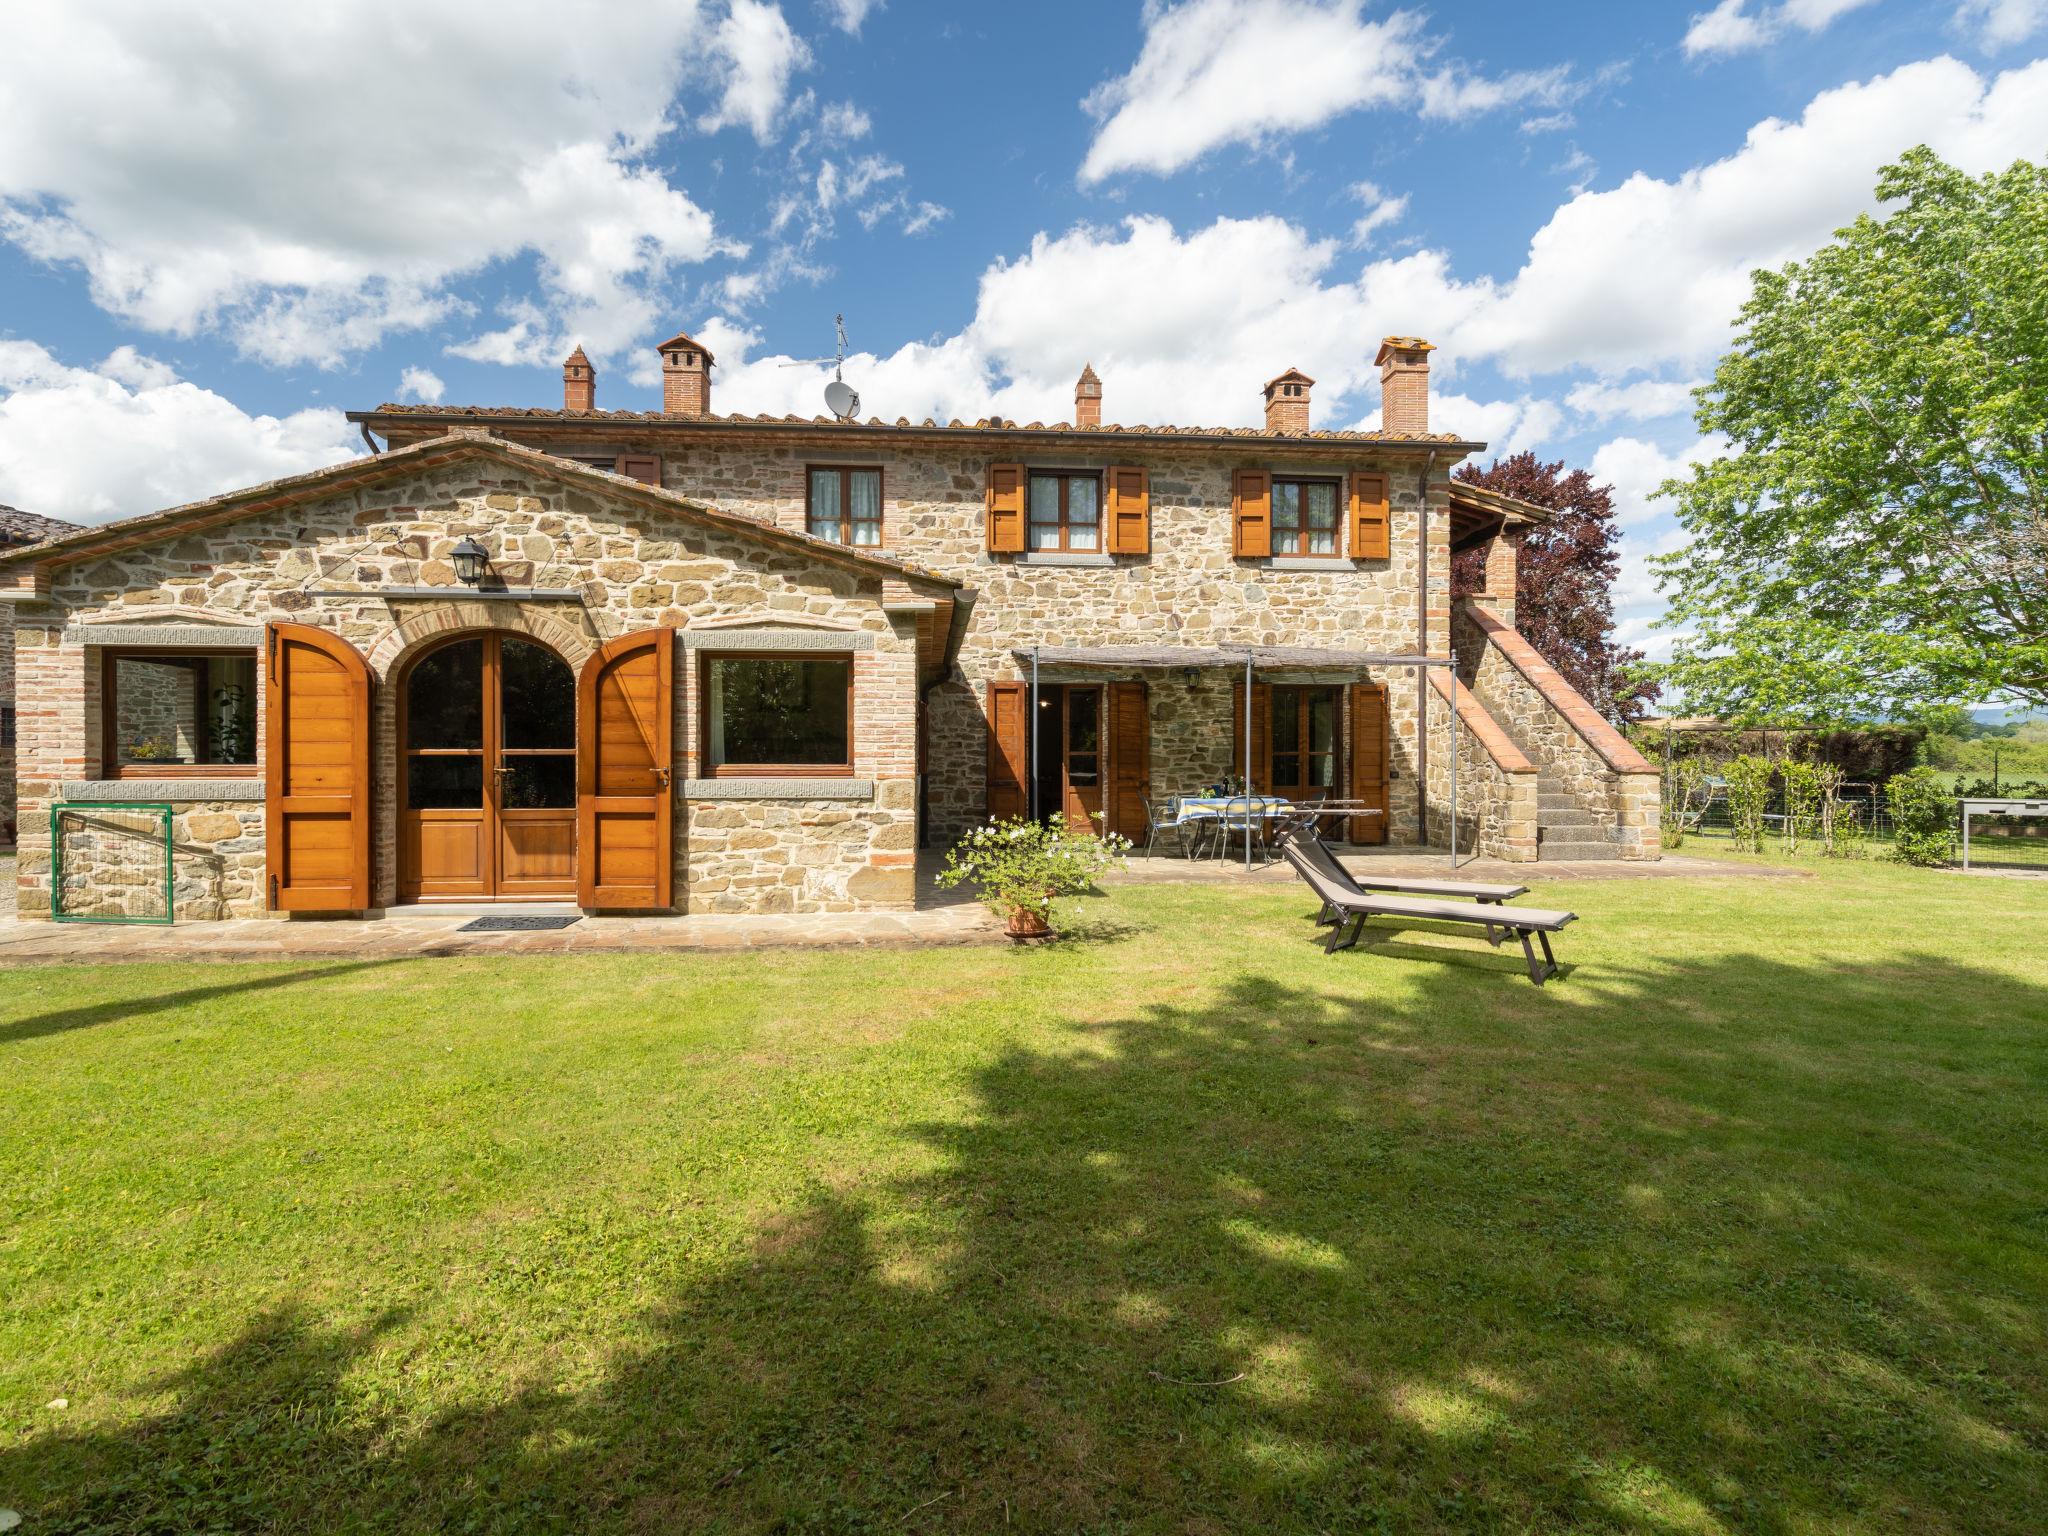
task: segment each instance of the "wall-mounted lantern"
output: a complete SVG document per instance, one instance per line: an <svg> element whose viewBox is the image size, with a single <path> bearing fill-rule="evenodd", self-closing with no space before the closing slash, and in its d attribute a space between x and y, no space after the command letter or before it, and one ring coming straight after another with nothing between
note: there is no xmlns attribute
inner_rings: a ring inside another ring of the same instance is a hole
<svg viewBox="0 0 2048 1536"><path fill-rule="evenodd" d="M474 537L466 536L452 549L450 559L458 579L466 585L475 586L480 582L489 564L489 553Z"/></svg>

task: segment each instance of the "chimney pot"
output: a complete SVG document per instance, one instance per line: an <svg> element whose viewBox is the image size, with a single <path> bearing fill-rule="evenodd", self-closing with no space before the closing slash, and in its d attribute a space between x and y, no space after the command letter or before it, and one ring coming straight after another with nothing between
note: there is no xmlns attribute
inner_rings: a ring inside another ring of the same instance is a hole
<svg viewBox="0 0 2048 1536"><path fill-rule="evenodd" d="M1079 427L1099 427L1101 423L1101 407L1102 385L1092 366L1087 364L1076 382L1075 395L1074 424Z"/></svg>
<svg viewBox="0 0 2048 1536"><path fill-rule="evenodd" d="M589 412L595 409L595 370L579 344L563 365L564 412Z"/></svg>
<svg viewBox="0 0 2048 1536"><path fill-rule="evenodd" d="M679 417L701 417L710 415L712 354L688 334L680 332L658 348L662 361L663 415Z"/></svg>
<svg viewBox="0 0 2048 1536"><path fill-rule="evenodd" d="M1429 353L1436 348L1421 338L1395 336L1384 338L1376 359L1381 371L1382 395L1382 429L1390 434L1423 435L1429 432Z"/></svg>
<svg viewBox="0 0 2048 1536"><path fill-rule="evenodd" d="M1310 431L1310 400L1314 380L1297 369L1291 368L1266 383L1263 390L1266 430L1273 433L1301 434Z"/></svg>

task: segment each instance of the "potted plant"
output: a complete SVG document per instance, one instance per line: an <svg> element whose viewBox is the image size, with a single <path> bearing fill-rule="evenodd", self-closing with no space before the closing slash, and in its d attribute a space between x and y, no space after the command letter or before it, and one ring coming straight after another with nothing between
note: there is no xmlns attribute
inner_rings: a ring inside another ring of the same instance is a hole
<svg viewBox="0 0 2048 1536"><path fill-rule="evenodd" d="M1064 815L1056 814L1043 824L1026 818L990 822L967 833L950 851L937 883L948 888L972 881L981 900L1005 921L1007 934L1020 942L1050 937L1053 931L1054 904L1060 897L1078 895L1092 888L1101 873L1123 867L1130 841L1116 834L1099 835L1084 825L1071 825Z"/></svg>

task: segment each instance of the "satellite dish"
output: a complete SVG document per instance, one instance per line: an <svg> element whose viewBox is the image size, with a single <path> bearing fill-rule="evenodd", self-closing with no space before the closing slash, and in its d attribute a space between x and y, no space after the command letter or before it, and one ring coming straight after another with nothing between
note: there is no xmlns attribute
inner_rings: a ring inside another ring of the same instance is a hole
<svg viewBox="0 0 2048 1536"><path fill-rule="evenodd" d="M815 366L828 362L834 364L834 379L825 387L824 396L827 407L838 420L847 421L854 420L860 406L860 398L857 391L843 381L842 372L847 350L847 339L842 315L834 315L838 347L835 357L791 361L778 365L782 367Z"/></svg>

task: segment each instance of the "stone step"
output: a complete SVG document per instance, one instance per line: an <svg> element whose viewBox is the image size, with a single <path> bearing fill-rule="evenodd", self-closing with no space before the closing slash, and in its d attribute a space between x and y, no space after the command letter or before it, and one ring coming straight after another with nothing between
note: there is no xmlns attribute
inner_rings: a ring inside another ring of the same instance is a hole
<svg viewBox="0 0 2048 1536"><path fill-rule="evenodd" d="M1566 808L1539 808L1538 819L1540 825L1591 825L1595 823L1595 816L1583 807L1573 806Z"/></svg>
<svg viewBox="0 0 2048 1536"><path fill-rule="evenodd" d="M1574 796L1567 794L1538 792L1538 812L1554 810L1571 810L1581 808L1579 800Z"/></svg>
<svg viewBox="0 0 2048 1536"><path fill-rule="evenodd" d="M1569 841L1555 842L1539 838L1538 861L1585 861L1617 859L1620 855L1618 845L1605 841Z"/></svg>

